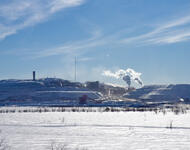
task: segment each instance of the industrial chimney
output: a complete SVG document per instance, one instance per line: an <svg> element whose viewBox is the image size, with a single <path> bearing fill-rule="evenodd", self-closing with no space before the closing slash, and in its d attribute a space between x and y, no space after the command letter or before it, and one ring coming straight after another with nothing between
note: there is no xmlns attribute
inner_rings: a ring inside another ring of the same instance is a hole
<svg viewBox="0 0 190 150"><path fill-rule="evenodd" d="M35 78L35 71L33 71L33 81L37 80Z"/></svg>

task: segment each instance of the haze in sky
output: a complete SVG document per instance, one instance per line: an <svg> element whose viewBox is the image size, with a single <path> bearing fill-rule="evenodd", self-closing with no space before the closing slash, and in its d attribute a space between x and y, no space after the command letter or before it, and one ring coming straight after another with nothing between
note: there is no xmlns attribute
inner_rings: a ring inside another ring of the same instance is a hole
<svg viewBox="0 0 190 150"><path fill-rule="evenodd" d="M77 59L77 81L98 80L102 82L110 82L120 84L125 84L124 80L119 80L101 75L106 69L115 72L120 69L124 69L131 68L138 72L142 73L141 78L144 84L190 83L189 75L190 71L189 67L190 61L190 0L161 0L157 1L153 0L44 0L4 0L0 2L0 79L19 78L24 79L31 78L33 70L36 70L38 78L49 77L57 77L70 80L74 80L74 64L75 56Z"/></svg>

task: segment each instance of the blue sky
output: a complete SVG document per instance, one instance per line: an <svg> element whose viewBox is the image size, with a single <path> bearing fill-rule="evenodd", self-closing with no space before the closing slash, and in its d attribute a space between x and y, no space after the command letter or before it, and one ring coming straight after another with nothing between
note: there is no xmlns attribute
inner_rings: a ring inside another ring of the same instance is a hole
<svg viewBox="0 0 190 150"><path fill-rule="evenodd" d="M103 82L110 82L124 85L123 81L103 76L102 73L105 70L110 70L114 72L120 69L132 68L138 72L142 73L141 77L145 85L147 84L190 83L189 75L190 71L189 67L190 61L190 0L161 0L157 1L153 0L44 0L2 0L0 4L0 79L16 78L21 79L31 78L32 71L36 69L38 78L49 77L57 77L70 80L74 80L74 58L77 57L77 80L83 82L89 80L99 80Z"/></svg>

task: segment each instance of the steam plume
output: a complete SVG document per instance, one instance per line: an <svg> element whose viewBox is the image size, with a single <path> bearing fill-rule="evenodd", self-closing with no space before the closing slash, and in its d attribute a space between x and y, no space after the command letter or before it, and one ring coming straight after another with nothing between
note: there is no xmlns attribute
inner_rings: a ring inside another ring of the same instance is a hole
<svg viewBox="0 0 190 150"><path fill-rule="evenodd" d="M143 83L140 77L141 75L141 73L137 72L130 68L129 68L126 70L121 69L117 71L114 73L109 70L104 71L103 74L104 76L113 77L117 79L122 79L126 82L129 87L130 87L131 83L131 79L132 80L138 84L142 86L143 84Z"/></svg>

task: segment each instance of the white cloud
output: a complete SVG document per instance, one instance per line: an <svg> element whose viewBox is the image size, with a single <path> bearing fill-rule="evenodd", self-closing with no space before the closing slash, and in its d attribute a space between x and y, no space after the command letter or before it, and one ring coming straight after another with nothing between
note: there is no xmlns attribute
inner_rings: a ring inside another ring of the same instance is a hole
<svg viewBox="0 0 190 150"><path fill-rule="evenodd" d="M50 5L50 12L53 13L65 8L70 7L72 7L80 5L85 1L83 0L55 0L51 2Z"/></svg>
<svg viewBox="0 0 190 150"><path fill-rule="evenodd" d="M111 41L113 44L113 37L109 36L105 37L102 33L100 29L99 31L97 28L94 30L92 29L88 38L80 40L74 41L66 42L62 44L46 48L40 49L33 49L29 48L17 50L16 52L14 51L10 51L8 50L2 54L10 55L25 56L22 58L27 59L35 59L47 57L52 56L61 56L61 55L70 59L70 58L74 58L76 56L78 57L78 61L89 61L95 59L92 57L86 57L82 55L92 50L93 48L105 45L110 43Z"/></svg>
<svg viewBox="0 0 190 150"><path fill-rule="evenodd" d="M141 44L169 44L173 43L182 42L190 39L190 16L186 16L181 18L180 18L163 24L157 27L153 30L147 33L140 35L119 40L124 44L132 43Z"/></svg>
<svg viewBox="0 0 190 150"><path fill-rule="evenodd" d="M82 40L74 41L62 44L63 45L53 47L48 49L40 50L32 53L31 57L34 58L39 58L51 56L59 55L63 54L71 57L75 56L79 56L86 52L90 51L92 48L100 46L107 44L112 41L110 37L104 37L101 32L102 31L98 31L100 30L92 32L92 36L86 39ZM89 58L84 58L80 60L82 61L86 61L91 59Z"/></svg>
<svg viewBox="0 0 190 150"><path fill-rule="evenodd" d="M106 35L98 28L93 29L89 30L91 36L86 39L64 43L56 46L52 46L51 48L47 48L39 50L28 50L28 53L21 53L25 55L29 54L31 59L58 55L62 55L70 57L76 56L80 56L85 53L89 51L93 48L105 45L111 44L117 46L123 44L128 44L133 43L136 45L140 45L145 44L143 45L158 44L170 44L190 40L190 16L186 16L172 21L168 21L156 27L151 31L141 35L132 37L123 38L129 31L129 29L120 31L116 31L110 35ZM34 3L38 1L43 2L40 0L35 0L30 3L26 0L24 0L26 4L22 4L23 8L19 8L16 12L20 12L14 18L22 18L20 11L25 10L29 6L33 6L32 11L33 12L28 18L24 19L22 23L19 23L13 26L6 26L0 24L0 39L4 38L9 35L13 34L25 27L38 23L48 18L50 13L54 10L53 12L58 11L63 8L80 5L85 1L83 0L72 0L68 2L65 0L60 0L52 1L47 4L49 4L42 7L42 3L37 3L40 5L36 6ZM49 13L45 13L45 10L48 10ZM86 57L83 61L87 61ZM50 7L52 9L46 9ZM13 17L11 15L11 21ZM32 10L28 10L29 12ZM30 14L32 13L27 13Z"/></svg>
<svg viewBox="0 0 190 150"><path fill-rule="evenodd" d="M5 3L0 2L0 21L1 19L0 26L0 39L3 39L12 34L14 34L26 27L28 27L37 24L46 20L53 14L57 12L66 8L79 6L80 5L85 1L83 0L53 0L55 1L49 0L44 1L42 0L21 0L23 1L17 0L12 0L11 2Z"/></svg>
<svg viewBox="0 0 190 150"><path fill-rule="evenodd" d="M186 16L184 17L183 17L173 21L171 21L165 24L160 27L161 31L163 29L166 29L178 26L184 25L190 23L190 16Z"/></svg>
<svg viewBox="0 0 190 150"><path fill-rule="evenodd" d="M80 57L76 59L78 60L76 61L83 62L90 61L94 59L95 58L89 57Z"/></svg>
<svg viewBox="0 0 190 150"><path fill-rule="evenodd" d="M163 43L168 44L175 43L185 41L190 40L190 31L185 31L187 32L183 31L185 32L181 32L171 35L173 34L169 35L168 35L161 37L149 39L150 40L146 42L148 42L158 44L165 44Z"/></svg>

